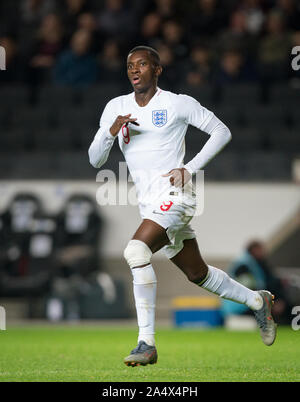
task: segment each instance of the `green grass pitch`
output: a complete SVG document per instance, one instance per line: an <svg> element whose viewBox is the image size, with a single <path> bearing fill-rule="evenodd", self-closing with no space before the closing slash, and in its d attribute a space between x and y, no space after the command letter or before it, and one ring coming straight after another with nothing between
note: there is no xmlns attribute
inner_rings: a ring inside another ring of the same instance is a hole
<svg viewBox="0 0 300 402"><path fill-rule="evenodd" d="M167 381L178 382L227 381L300 381L300 331L294 331L288 327L279 328L276 343L268 348L262 343L258 332L233 332L222 329L204 330L171 329L157 328L156 338L158 353L158 364L141 367L126 367L122 360L136 344L137 333L135 328L106 327L100 326L50 326L40 327L32 326L8 328L0 333L1 354L0 361L0 381L50 381L137 382L162 382Z"/></svg>

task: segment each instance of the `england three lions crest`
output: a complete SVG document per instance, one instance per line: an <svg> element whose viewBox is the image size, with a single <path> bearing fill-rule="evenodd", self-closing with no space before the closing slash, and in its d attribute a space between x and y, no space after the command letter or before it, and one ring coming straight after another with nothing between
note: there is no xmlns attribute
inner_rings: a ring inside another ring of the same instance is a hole
<svg viewBox="0 0 300 402"><path fill-rule="evenodd" d="M156 110L152 111L152 121L155 126L160 127L164 126L167 122L167 110Z"/></svg>

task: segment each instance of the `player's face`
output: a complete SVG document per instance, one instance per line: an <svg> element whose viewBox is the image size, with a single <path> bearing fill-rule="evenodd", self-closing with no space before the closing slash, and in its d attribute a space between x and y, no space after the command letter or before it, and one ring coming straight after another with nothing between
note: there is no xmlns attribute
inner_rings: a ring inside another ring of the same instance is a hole
<svg viewBox="0 0 300 402"><path fill-rule="evenodd" d="M156 84L158 76L161 72L161 67L155 65L148 51L137 51L128 55L127 64L127 71L128 77L135 91L141 92Z"/></svg>

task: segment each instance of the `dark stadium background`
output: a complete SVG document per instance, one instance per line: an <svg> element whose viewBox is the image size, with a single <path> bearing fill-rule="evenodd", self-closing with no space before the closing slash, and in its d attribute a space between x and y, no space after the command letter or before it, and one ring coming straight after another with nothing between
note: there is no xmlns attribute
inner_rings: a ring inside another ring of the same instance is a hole
<svg viewBox="0 0 300 402"><path fill-rule="evenodd" d="M63 318L134 318L131 291L131 276L121 256L105 258L106 230L114 225L116 239L119 235L117 222L104 219L96 202L96 170L89 165L87 150L96 132L103 108L110 98L131 92L126 76L126 56L131 48L140 44L152 46L159 51L164 71L159 84L160 88L193 96L226 123L232 132L233 140L209 165L205 173L205 182L224 187L238 183L251 186L259 199L261 186L276 184L279 193L288 186L295 189L300 180L299 166L300 142L300 70L292 69L292 49L300 44L300 2L295 0L193 0L187 1L155 0L0 0L0 45L6 49L6 71L0 71L0 241L0 304L6 307L8 319L43 318L47 317L47 304L52 297L63 302ZM288 220L267 240L272 268L277 269L291 306L299 303L299 216L292 207ZM170 292L168 275L160 268L162 288L158 296L158 318L170 318L170 300L178 294L190 294L190 285L184 285L183 276ZM186 160L190 160L208 137L189 128L186 146ZM118 162L124 158L115 145L104 168L118 172ZM68 229L65 223L68 216L76 216L80 212L86 220L77 223L77 230ZM53 207L50 186L62 202ZM227 257L221 266L225 269L231 261ZM263 218L258 210L257 221L261 226ZM122 234L129 240L130 231ZM157 261L162 268L166 262ZM52 306L55 315L55 302Z"/></svg>

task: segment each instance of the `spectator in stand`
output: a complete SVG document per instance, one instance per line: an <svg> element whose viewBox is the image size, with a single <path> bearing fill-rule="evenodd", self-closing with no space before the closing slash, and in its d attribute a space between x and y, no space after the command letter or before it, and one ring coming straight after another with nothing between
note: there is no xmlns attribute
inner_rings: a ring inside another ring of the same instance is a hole
<svg viewBox="0 0 300 402"><path fill-rule="evenodd" d="M19 9L15 11L19 14L19 18L20 20L15 28L19 38L19 45L20 51L24 57L32 52L32 47L35 43L35 39L40 26L43 20L46 16L55 12L55 0L24 0L20 2Z"/></svg>
<svg viewBox="0 0 300 402"><path fill-rule="evenodd" d="M273 81L286 79L290 68L289 59L291 44L291 38L290 33L285 30L285 21L283 16L280 12L273 10L267 15L266 26L266 35L261 40L259 44L258 59L263 80Z"/></svg>
<svg viewBox="0 0 300 402"><path fill-rule="evenodd" d="M161 24L161 18L159 14L155 12L151 12L144 17L140 28L140 33L137 40L137 43L141 43L148 46L152 47L155 46L155 42L160 38Z"/></svg>
<svg viewBox="0 0 300 402"><path fill-rule="evenodd" d="M95 16L90 12L86 12L81 14L80 14L77 19L77 25L78 29L83 29L89 31L93 34L96 32L97 32L97 22Z"/></svg>
<svg viewBox="0 0 300 402"><path fill-rule="evenodd" d="M201 37L205 37L212 40L212 35L213 35L221 31L227 25L228 13L227 9L218 0L197 0L188 18L189 24L190 38Z"/></svg>
<svg viewBox="0 0 300 402"><path fill-rule="evenodd" d="M155 49L159 52L161 64L163 68L164 73L160 79L160 85L161 89L172 90L176 84L177 85L179 81L181 76L181 72L180 63L175 62L175 56L172 49L167 45L163 42L157 42Z"/></svg>
<svg viewBox="0 0 300 402"><path fill-rule="evenodd" d="M65 32L67 36L68 41L77 28L78 17L84 13L90 12L91 8L89 0L60 0L58 3L59 13L62 17Z"/></svg>
<svg viewBox="0 0 300 402"><path fill-rule="evenodd" d="M117 70L112 69L114 75L118 69L115 43L117 39L119 50L123 55L138 42L155 48L156 43L163 41L166 46L163 50L167 60L174 58L174 63L186 64L187 68L182 74L191 85L199 85L207 80L208 64L203 67L203 62L198 63L198 58L205 57L205 51L199 49L188 59L192 39L206 44L214 60L214 54L233 53L229 56L231 68L241 56L233 56L234 53L242 53L243 65L249 66L249 60L254 64L258 64L263 84L279 79L284 80L295 74L290 68L291 56L291 47L300 45L293 39L300 28L300 6L297 0L231 0L224 2L220 0L196 0L185 2L178 0L147 0L143 2L124 0L102 0L98 2L94 0L22 0L16 9L11 2L0 0L0 36L7 38L6 42L12 52L15 44L17 49L16 58L23 64L28 66L23 76L32 84L37 85L47 81L57 54L69 43L74 32L78 30L90 31L90 52L109 54L108 65L113 64ZM15 72L11 67L5 79L3 73L1 79L15 80ZM228 76L241 78L240 74ZM106 63L101 61L103 70ZM167 64L170 71L172 65ZM173 72L179 69L177 65Z"/></svg>
<svg viewBox="0 0 300 402"><path fill-rule="evenodd" d="M37 37L34 44L32 46L32 52L29 57L29 82L33 85L37 85L49 81L52 73L52 69L55 63L56 58L58 54L62 49L64 44L63 30L60 18L54 14L49 14L43 18L41 25L37 33Z"/></svg>
<svg viewBox="0 0 300 402"><path fill-rule="evenodd" d="M238 51L243 52L248 55L253 55L255 54L257 39L254 35L250 34L247 30L247 17L246 13L242 10L237 10L231 14L230 19L229 27L220 34L218 39L216 48L218 53L228 50L232 50L233 49Z"/></svg>
<svg viewBox="0 0 300 402"><path fill-rule="evenodd" d="M188 44L187 39L185 36L185 32L184 27L180 23L175 20L168 20L163 23L162 30L162 39L165 44L172 49L176 61L181 59L187 56L188 52Z"/></svg>
<svg viewBox="0 0 300 402"><path fill-rule="evenodd" d="M45 16L55 11L55 0L24 0L20 2L20 12L21 20L26 24L30 24L37 27Z"/></svg>
<svg viewBox="0 0 300 402"><path fill-rule="evenodd" d="M136 32L137 28L137 21L135 21L132 9L126 6L124 0L106 0L104 9L97 18L100 30L105 34L107 38L121 38L124 42L131 39Z"/></svg>
<svg viewBox="0 0 300 402"><path fill-rule="evenodd" d="M54 69L54 82L61 85L80 87L88 86L97 81L98 73L98 66L96 57L90 50L92 37L90 32L82 29L75 32L72 37L70 49L62 52L58 59Z"/></svg>
<svg viewBox="0 0 300 402"><path fill-rule="evenodd" d="M261 32L263 28L264 18L265 20L264 12L262 8L261 1L262 0L243 0L241 5L239 8L239 10L243 11L244 14L246 19L246 31L253 35L259 35Z"/></svg>
<svg viewBox="0 0 300 402"><path fill-rule="evenodd" d="M219 66L218 66L215 78L215 82L219 85L252 82L258 79L258 77L255 69L251 62L246 60L245 56L240 52L236 50L229 50L224 52L221 58Z"/></svg>
<svg viewBox="0 0 300 402"><path fill-rule="evenodd" d="M100 76L102 81L115 83L118 82L122 83L125 78L126 80L126 71L121 54L119 45L116 40L107 40L104 44L103 49L100 55L100 63L99 61L100 69Z"/></svg>
<svg viewBox="0 0 300 402"><path fill-rule="evenodd" d="M94 14L90 12L86 12L84 13L83 13L78 16L77 25L78 29L83 29L88 31L91 33L92 39L91 50L97 53L102 49L102 44L104 43L105 39L104 35L102 35L98 28L96 18Z"/></svg>
<svg viewBox="0 0 300 402"><path fill-rule="evenodd" d="M176 1L177 0L155 0L155 11L163 20L176 18L179 14L178 5ZM187 6L185 3L185 7Z"/></svg>
<svg viewBox="0 0 300 402"><path fill-rule="evenodd" d="M300 3L294 0L277 0L277 3L275 9L282 13L285 19L288 30L293 30L295 31L300 30Z"/></svg>
<svg viewBox="0 0 300 402"><path fill-rule="evenodd" d="M186 64L187 73L186 71L185 82L190 86L200 86L210 81L212 74L213 65L212 60L212 53L207 45L203 44L197 44L192 47L187 65Z"/></svg>

